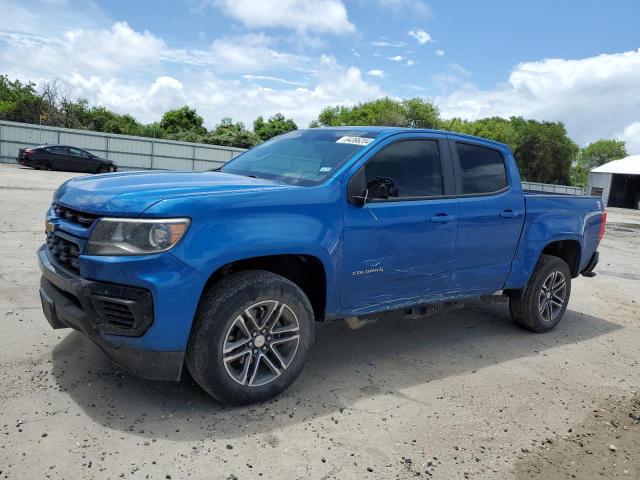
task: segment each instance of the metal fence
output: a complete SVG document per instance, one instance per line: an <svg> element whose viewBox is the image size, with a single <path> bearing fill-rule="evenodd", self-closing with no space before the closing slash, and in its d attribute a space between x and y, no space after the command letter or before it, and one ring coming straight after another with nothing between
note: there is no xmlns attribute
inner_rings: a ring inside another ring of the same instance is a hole
<svg viewBox="0 0 640 480"><path fill-rule="evenodd" d="M103 158L115 161L121 170L148 169L191 170L205 170L219 167L245 150L231 147L192 143L95 132L4 121L0 121L0 163L15 163L19 148L47 144L61 144L79 147Z"/></svg>
<svg viewBox="0 0 640 480"><path fill-rule="evenodd" d="M582 189L584 188L561 185L539 183L533 182L529 182L523 181L522 184L524 190L539 192L550 193L554 193L568 195L584 195L586 190Z"/></svg>

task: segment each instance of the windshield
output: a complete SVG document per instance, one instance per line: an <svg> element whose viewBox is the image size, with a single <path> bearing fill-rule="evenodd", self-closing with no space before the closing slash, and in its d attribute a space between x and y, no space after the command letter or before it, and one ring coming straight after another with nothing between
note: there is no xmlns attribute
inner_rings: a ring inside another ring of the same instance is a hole
<svg viewBox="0 0 640 480"><path fill-rule="evenodd" d="M357 152L371 143L378 133L369 131L347 130L312 129L295 131L276 137L240 155L222 167L220 171L233 174L275 180L294 185L309 186L320 184Z"/></svg>

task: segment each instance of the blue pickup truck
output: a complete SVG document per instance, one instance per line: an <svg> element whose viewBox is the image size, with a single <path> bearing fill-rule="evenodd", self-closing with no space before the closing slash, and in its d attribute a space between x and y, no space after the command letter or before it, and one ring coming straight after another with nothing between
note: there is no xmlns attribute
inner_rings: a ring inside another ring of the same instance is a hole
<svg viewBox="0 0 640 480"><path fill-rule="evenodd" d="M283 392L301 371L312 344L316 322L362 317L388 310L418 311L450 301L500 292L509 297L511 317L518 325L538 333L550 330L561 320L569 300L572 278L593 275L606 218L601 199L524 193L514 157L507 146L488 140L440 131L392 128L348 127L293 131L248 150L214 172L125 172L75 178L61 185L46 216L46 243L38 252L42 275L40 292L44 314L53 328L75 328L90 338L117 364L137 375L150 379L179 380L185 367L204 390L223 403L242 404L262 401Z"/></svg>

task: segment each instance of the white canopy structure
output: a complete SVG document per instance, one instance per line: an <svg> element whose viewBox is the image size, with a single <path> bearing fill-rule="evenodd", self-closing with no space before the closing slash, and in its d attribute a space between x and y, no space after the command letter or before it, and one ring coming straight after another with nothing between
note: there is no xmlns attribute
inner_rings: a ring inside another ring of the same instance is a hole
<svg viewBox="0 0 640 480"><path fill-rule="evenodd" d="M591 170L589 177L589 181L587 191L588 195L601 196L605 205L615 207L640 209L640 155L632 155L621 159L612 161Z"/></svg>

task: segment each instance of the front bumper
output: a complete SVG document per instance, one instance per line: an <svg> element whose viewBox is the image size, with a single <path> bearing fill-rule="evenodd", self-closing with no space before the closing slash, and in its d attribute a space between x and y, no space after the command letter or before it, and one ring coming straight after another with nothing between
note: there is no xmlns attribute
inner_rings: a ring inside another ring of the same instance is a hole
<svg viewBox="0 0 640 480"><path fill-rule="evenodd" d="M150 294L143 289L102 282L97 282L71 275L56 267L51 261L44 246L38 252L39 265L42 272L40 295L44 314L52 328L72 328L83 333L101 348L110 359L126 370L140 377L156 380L176 380L180 378L184 357L184 351L158 351L133 347L123 340L142 335L153 322L153 307ZM123 302L130 307L132 320L127 318L127 329L107 320L103 304L105 300ZM125 334L129 336L116 337Z"/></svg>

